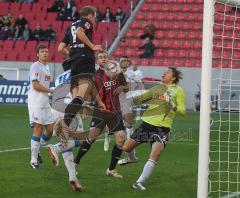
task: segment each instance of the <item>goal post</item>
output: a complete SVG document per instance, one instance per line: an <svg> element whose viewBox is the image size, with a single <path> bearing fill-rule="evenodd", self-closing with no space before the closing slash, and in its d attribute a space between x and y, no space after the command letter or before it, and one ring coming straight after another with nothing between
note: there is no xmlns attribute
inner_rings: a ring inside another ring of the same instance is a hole
<svg viewBox="0 0 240 198"><path fill-rule="evenodd" d="M198 183L197 198L216 197L226 198L235 197L240 198L240 0L204 0L203 27L202 56L201 91L200 127L199 128L199 145L198 168ZM211 95L215 100L215 108L211 110Z"/></svg>
<svg viewBox="0 0 240 198"><path fill-rule="evenodd" d="M206 198L208 190L208 159L209 153L210 119L210 99L211 81L212 59L213 33L213 26L214 20L213 16L214 12L214 0L204 0L203 26L203 30L202 53L202 62L201 85L201 92L200 115L200 119L199 142L199 148L198 171L198 189L197 194L198 198Z"/></svg>

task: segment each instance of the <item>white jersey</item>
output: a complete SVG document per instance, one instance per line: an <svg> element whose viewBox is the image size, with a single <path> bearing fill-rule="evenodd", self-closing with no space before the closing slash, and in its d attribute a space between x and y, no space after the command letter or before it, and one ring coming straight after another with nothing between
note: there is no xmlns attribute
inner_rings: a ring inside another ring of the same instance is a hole
<svg viewBox="0 0 240 198"><path fill-rule="evenodd" d="M42 107L46 108L50 107L48 93L44 92L40 92L34 89L32 85L32 81L36 80L37 81L42 85L45 87L49 88L51 79L51 75L50 73L49 66L43 64L38 61L31 65L29 74L30 82L30 88L28 92L28 106L35 107Z"/></svg>
<svg viewBox="0 0 240 198"><path fill-rule="evenodd" d="M136 82L140 82L142 81L144 77L142 71L138 70L138 69L134 71L133 69L127 69L127 71L125 73L127 80L127 82L131 82L132 83Z"/></svg>

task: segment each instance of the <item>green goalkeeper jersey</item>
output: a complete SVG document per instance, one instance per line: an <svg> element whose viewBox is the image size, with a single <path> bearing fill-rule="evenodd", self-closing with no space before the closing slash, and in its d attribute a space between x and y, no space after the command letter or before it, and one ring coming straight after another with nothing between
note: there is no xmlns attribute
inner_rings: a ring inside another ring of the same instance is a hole
<svg viewBox="0 0 240 198"><path fill-rule="evenodd" d="M179 86L175 84L174 84L166 86L164 85L157 85L153 87L150 89L139 98L133 102L136 104L148 103L149 107L145 110L141 118L141 120L155 126L161 126L171 128L173 120L176 114L185 115L185 95L183 89ZM176 107L176 111L173 110L172 106Z"/></svg>

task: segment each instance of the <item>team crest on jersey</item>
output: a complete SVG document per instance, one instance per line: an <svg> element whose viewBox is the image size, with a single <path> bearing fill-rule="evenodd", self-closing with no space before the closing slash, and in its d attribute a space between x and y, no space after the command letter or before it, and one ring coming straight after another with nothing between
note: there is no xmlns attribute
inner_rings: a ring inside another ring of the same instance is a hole
<svg viewBox="0 0 240 198"><path fill-rule="evenodd" d="M90 23L86 22L84 25L86 29L90 29L91 26Z"/></svg>

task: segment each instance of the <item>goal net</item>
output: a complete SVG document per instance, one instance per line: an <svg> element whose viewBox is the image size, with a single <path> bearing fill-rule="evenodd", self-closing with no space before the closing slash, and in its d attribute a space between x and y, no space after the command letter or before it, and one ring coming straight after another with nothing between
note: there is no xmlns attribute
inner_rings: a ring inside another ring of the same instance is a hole
<svg viewBox="0 0 240 198"><path fill-rule="evenodd" d="M240 0L218 0L214 2L214 14L213 37L213 46L212 61L213 67L212 71L211 94L215 99L211 114L210 119L210 131L209 164L208 187L208 197L240 197L240 116L239 112L240 108L240 31Z"/></svg>

